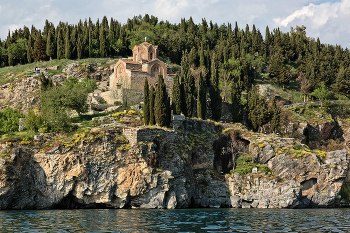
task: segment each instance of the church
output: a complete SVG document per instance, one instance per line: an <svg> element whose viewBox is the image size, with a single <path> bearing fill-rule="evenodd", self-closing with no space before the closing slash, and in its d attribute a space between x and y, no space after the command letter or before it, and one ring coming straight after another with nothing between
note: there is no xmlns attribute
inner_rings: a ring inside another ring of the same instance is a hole
<svg viewBox="0 0 350 233"><path fill-rule="evenodd" d="M174 73L171 67L162 61L158 59L159 53L158 46L153 45L145 41L144 43L134 46L133 51L133 60L120 59L116 64L114 68L114 71L110 77L109 86L110 90L123 89L124 91L131 90L136 90L143 91L146 77L150 86L156 86L158 79L159 74L163 75L164 81L169 92L172 89Z"/></svg>

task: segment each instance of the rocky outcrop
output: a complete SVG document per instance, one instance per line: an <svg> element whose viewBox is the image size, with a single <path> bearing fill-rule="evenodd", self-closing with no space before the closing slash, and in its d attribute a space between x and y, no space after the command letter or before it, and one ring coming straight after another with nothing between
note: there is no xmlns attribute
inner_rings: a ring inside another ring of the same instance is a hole
<svg viewBox="0 0 350 233"><path fill-rule="evenodd" d="M330 207L334 206L341 187L348 173L349 162L347 150L330 152L325 155L309 152L301 157L294 154L293 150L303 146L292 140L266 135L254 135L244 130L239 133L220 133L222 129L227 128L227 124L216 124L209 122L204 131L195 131L204 121L191 120L186 123L182 123L179 127L190 131L138 128L109 128L97 133L97 131L75 141L75 145L61 143L55 136L55 144L44 137L35 137L36 141L29 146L15 142L0 145L0 152L6 149L13 152L0 159L0 209L86 208L179 208L198 207L271 208L287 208ZM242 153L255 153L255 162L266 163L272 172L268 173L259 172L257 168L245 176L236 173L220 172L230 166L223 164L226 160L234 166L235 157L240 155L233 147L246 148ZM285 148L285 153L281 153L281 148Z"/></svg>
<svg viewBox="0 0 350 233"><path fill-rule="evenodd" d="M38 102L40 82L37 78L29 77L28 78L18 79L12 82L4 84L0 86L0 110L5 108L9 106L13 108L19 109L20 111L25 112Z"/></svg>

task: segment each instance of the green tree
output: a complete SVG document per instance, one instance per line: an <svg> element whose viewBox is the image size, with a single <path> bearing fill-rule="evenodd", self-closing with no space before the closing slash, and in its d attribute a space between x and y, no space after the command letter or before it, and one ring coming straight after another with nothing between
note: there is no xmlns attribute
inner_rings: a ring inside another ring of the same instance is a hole
<svg viewBox="0 0 350 233"><path fill-rule="evenodd" d="M71 45L70 34L71 32L70 27L71 26L67 25L65 39L65 58L67 59L71 59L72 46Z"/></svg>
<svg viewBox="0 0 350 233"><path fill-rule="evenodd" d="M22 64L24 63L26 56L27 49L26 47L27 41L28 40L20 38L22 39L18 39L15 43L12 43L10 47L8 49L8 57L10 58L17 63L18 62L20 62Z"/></svg>
<svg viewBox="0 0 350 233"><path fill-rule="evenodd" d="M248 93L248 111L249 111L248 115L248 119L250 123L250 124L254 130L258 130L257 129L270 121L270 112L265 98L261 96L252 89Z"/></svg>
<svg viewBox="0 0 350 233"><path fill-rule="evenodd" d="M321 106L322 108L324 102L325 104L330 98L332 94L331 90L330 92L323 81L320 85L320 87L315 90L310 94L315 97L321 101Z"/></svg>
<svg viewBox="0 0 350 233"><path fill-rule="evenodd" d="M156 92L154 107L154 111L155 119L157 125L163 127L163 126L167 126L168 116L167 117L168 111L167 107L168 103L168 97L164 80L162 75L158 75L158 84Z"/></svg>
<svg viewBox="0 0 350 233"><path fill-rule="evenodd" d="M242 67L239 60L238 60L234 58L231 58L227 60L229 61L224 62L221 69L220 68L221 79L224 83L223 91L223 95L226 102L227 101L230 91L232 83L232 81L233 81L237 82L241 74Z"/></svg>
<svg viewBox="0 0 350 233"><path fill-rule="evenodd" d="M54 30L52 27L48 32L46 46L46 52L47 56L51 57L50 58L51 61L55 54L55 45Z"/></svg>
<svg viewBox="0 0 350 233"><path fill-rule="evenodd" d="M69 131L71 127L70 122L71 122L70 115L73 110L80 114L87 111L87 99L88 93L86 89L81 88L77 85L72 87L68 85L63 85L61 86L55 86L42 92L41 93L42 110L44 119L48 121L51 128L56 131Z"/></svg>
<svg viewBox="0 0 350 233"><path fill-rule="evenodd" d="M198 85L198 89L197 106L197 114L200 119L205 119L206 115L206 93L207 95L206 89L205 82L203 78L202 73L200 73Z"/></svg>
<svg viewBox="0 0 350 233"><path fill-rule="evenodd" d="M149 99L150 107L150 119L149 124L151 125L155 125L156 121L155 123L155 107L154 109L155 105L155 90L153 86L151 86L150 91L150 97L149 95L150 101Z"/></svg>
<svg viewBox="0 0 350 233"><path fill-rule="evenodd" d="M30 63L34 60L32 60L33 58L33 54L32 43L31 36L29 36L29 40L28 38L26 49L27 49L27 59L28 63Z"/></svg>
<svg viewBox="0 0 350 233"><path fill-rule="evenodd" d="M173 80L172 97L172 103L173 113L174 115L178 115L181 114L181 89L179 81L179 76L180 75L176 74Z"/></svg>
<svg viewBox="0 0 350 233"><path fill-rule="evenodd" d="M143 111L144 121L145 125L149 125L150 119L150 98L149 89L148 80L146 77L144 85L144 104Z"/></svg>
<svg viewBox="0 0 350 233"><path fill-rule="evenodd" d="M212 118L217 121L219 121L221 117L221 110L222 100L220 95L219 84L219 79L216 61L216 57L214 53L212 57L211 74L210 87L209 91L210 99L210 105L212 113Z"/></svg>
<svg viewBox="0 0 350 233"><path fill-rule="evenodd" d="M272 133L277 131L280 124L280 115L281 111L280 107L278 107L275 99L273 98L271 101L270 105L270 109L269 109L271 116L270 125Z"/></svg>
<svg viewBox="0 0 350 233"><path fill-rule="evenodd" d="M37 37L34 44L34 48L33 55L34 61L41 61L46 59L45 48L45 43L40 33L38 33Z"/></svg>
<svg viewBox="0 0 350 233"><path fill-rule="evenodd" d="M243 107L244 107L241 102L242 94L242 89L243 87L242 82L238 81L239 82L235 82L232 86L232 109L232 118L233 122L242 122L243 118Z"/></svg>
<svg viewBox="0 0 350 233"><path fill-rule="evenodd" d="M0 134L5 134L18 131L19 127L19 119L24 117L23 114L19 113L18 111L13 109L9 107L8 107L1 111L0 112Z"/></svg>
<svg viewBox="0 0 350 233"><path fill-rule="evenodd" d="M44 120L41 115L37 115L33 110L29 110L25 118L25 122L26 128L35 132L38 132L39 128L43 125L44 121Z"/></svg>
<svg viewBox="0 0 350 233"><path fill-rule="evenodd" d="M53 87L53 83L51 78L46 78L43 73L40 73L39 78L41 82L41 84L40 88L42 92L45 91L46 91L51 88Z"/></svg>
<svg viewBox="0 0 350 233"><path fill-rule="evenodd" d="M191 117L193 112L194 95L195 87L195 80L191 72L187 72L187 77L184 84L184 92L185 98L186 112L185 116L187 117Z"/></svg>
<svg viewBox="0 0 350 233"><path fill-rule="evenodd" d="M63 34L62 29L58 29L57 36L57 59L63 59L64 57L64 45Z"/></svg>

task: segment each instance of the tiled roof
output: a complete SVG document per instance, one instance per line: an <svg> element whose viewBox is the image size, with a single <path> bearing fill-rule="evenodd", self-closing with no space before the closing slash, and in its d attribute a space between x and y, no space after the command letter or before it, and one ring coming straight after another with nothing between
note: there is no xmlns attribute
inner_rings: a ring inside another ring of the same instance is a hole
<svg viewBox="0 0 350 233"><path fill-rule="evenodd" d="M134 48L134 49L139 47L143 45L147 47L153 46L151 45L153 44L151 44L148 42L144 42L139 45L135 45ZM153 45L154 46L152 47L158 48L158 46Z"/></svg>

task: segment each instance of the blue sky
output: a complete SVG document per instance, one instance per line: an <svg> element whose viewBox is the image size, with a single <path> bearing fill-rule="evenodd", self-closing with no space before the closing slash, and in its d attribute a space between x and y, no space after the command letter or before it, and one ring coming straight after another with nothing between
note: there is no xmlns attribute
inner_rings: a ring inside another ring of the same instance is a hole
<svg viewBox="0 0 350 233"><path fill-rule="evenodd" d="M329 1L325 0L211 0L133 0L102 0L98 1L82 0L10 0L0 0L0 39L5 39L9 30L33 25L42 30L46 18L56 26L59 21L76 24L80 19L84 20L90 17L95 23L97 18L101 19L105 16L113 18L124 24L127 19L139 14L143 15L147 13L156 16L161 20L167 20L173 23L179 23L181 18L188 19L191 15L195 23L200 23L202 18L221 24L231 22L233 25L236 20L241 28L245 28L245 24L255 24L264 35L266 24L271 29L278 27L284 32L289 31L291 27L305 25L308 36L315 38L319 37L322 43L337 44L350 48L350 0Z"/></svg>

